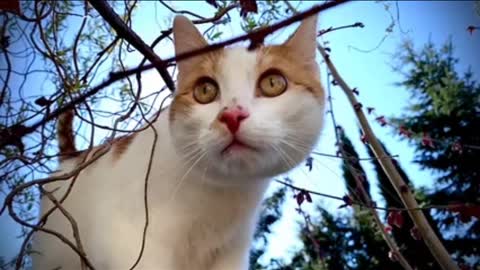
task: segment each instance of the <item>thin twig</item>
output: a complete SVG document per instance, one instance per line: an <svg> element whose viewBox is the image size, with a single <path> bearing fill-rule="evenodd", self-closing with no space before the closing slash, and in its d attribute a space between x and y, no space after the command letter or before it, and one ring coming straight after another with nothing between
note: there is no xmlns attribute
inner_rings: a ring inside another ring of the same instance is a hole
<svg viewBox="0 0 480 270"><path fill-rule="evenodd" d="M99 13L116 31L118 35L128 41L132 45L150 61L155 67L164 81L168 88L173 92L175 88L175 85L172 78L167 70L167 64L135 33L132 29L128 27L105 0L89 0L89 2Z"/></svg>
<svg viewBox="0 0 480 270"><path fill-rule="evenodd" d="M317 35L317 37L321 36L328 33L344 29L351 28L357 28L355 27L363 28L364 26L364 24L360 22L358 22L348 25L341 26L335 27L330 27L326 29L320 30Z"/></svg>
<svg viewBox="0 0 480 270"><path fill-rule="evenodd" d="M413 208L386 207L378 206L374 204L372 205L368 205L359 201L352 201L352 204L357 205L363 208L369 208L388 212L395 211L423 211L433 209L442 210L451 209L459 206L457 205L429 205L421 207ZM275 181L281 184L289 187L299 191L304 191L314 195L345 202L344 197L328 194L317 191L312 190L305 188L299 187L290 183L280 180L276 179ZM471 207L476 207L475 205Z"/></svg>
<svg viewBox="0 0 480 270"><path fill-rule="evenodd" d="M45 190L41 187L41 192L46 195L51 202L55 205L68 220L70 223L72 228L73 236L76 242L78 250L85 256L83 257L87 257L87 255L84 248L81 240L80 233L77 222L76 222L74 218L61 204L50 192ZM81 266L81 270L85 270L87 266L83 259L84 258L80 258Z"/></svg>

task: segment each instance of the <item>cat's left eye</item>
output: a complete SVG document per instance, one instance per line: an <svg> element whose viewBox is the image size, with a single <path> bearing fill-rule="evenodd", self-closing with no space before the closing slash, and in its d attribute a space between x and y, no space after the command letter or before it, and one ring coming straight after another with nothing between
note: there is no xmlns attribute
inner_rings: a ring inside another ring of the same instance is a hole
<svg viewBox="0 0 480 270"><path fill-rule="evenodd" d="M200 80L199 80L194 88L193 95L194 98L198 103L205 104L212 102L216 97L219 91L218 86L214 80L209 78L204 78Z"/></svg>
<svg viewBox="0 0 480 270"><path fill-rule="evenodd" d="M273 70L272 71L268 71L261 76L258 86L262 94L263 95L269 97L273 97L281 95L287 88L287 80L279 71Z"/></svg>

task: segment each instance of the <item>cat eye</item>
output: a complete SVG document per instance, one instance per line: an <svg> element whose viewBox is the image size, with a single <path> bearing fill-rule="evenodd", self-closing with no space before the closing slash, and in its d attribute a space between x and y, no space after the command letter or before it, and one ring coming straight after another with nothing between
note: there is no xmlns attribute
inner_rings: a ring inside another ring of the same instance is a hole
<svg viewBox="0 0 480 270"><path fill-rule="evenodd" d="M210 78L206 77L199 80L194 87L193 96L196 101L201 104L206 104L212 102L216 97L219 91L218 86L214 80Z"/></svg>
<svg viewBox="0 0 480 270"><path fill-rule="evenodd" d="M266 72L260 77L259 83L258 85L260 90L263 95L269 97L273 97L281 95L287 88L287 81L286 79L279 71L275 70L271 70Z"/></svg>

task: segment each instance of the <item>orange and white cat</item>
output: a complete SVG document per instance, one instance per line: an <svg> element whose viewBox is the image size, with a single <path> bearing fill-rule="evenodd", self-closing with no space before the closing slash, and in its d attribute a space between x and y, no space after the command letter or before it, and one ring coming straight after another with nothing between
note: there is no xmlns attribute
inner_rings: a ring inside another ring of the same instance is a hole
<svg viewBox="0 0 480 270"><path fill-rule="evenodd" d="M245 48L227 48L178 62L178 89L168 110L161 113L154 126L158 134L148 186L149 222L144 253L136 269L153 270L248 270L248 256L260 203L271 178L288 171L304 161L318 139L322 125L324 110L324 91L320 83L318 65L316 61L316 16L304 20L294 34L282 45L265 46L249 51ZM86 255L98 270L115 270L130 269L139 254L145 220L144 201L144 180L154 136L151 128L133 135L117 139L108 153L81 172L71 193L62 206L76 219ZM70 270L80 269L80 259L68 246L52 236L38 232L34 240L34 248L42 253L34 256L34 269L41 270L60 268ZM174 19L173 33L176 54L207 46L207 42L186 17L178 16ZM59 121L59 141L61 153L74 149L71 115ZM71 226L59 210L48 219L45 227L60 232L73 241ZM84 155L78 154L61 160L61 171L66 172L73 170ZM45 186L57 199L67 190L68 182L62 181ZM43 198L43 212L47 211L53 204L48 199Z"/></svg>

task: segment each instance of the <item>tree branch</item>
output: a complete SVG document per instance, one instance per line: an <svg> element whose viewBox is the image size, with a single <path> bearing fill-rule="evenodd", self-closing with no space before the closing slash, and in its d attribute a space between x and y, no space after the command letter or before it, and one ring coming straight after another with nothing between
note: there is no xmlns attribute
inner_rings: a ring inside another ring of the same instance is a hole
<svg viewBox="0 0 480 270"><path fill-rule="evenodd" d="M353 23L353 24L336 27L330 27L326 29L320 30L317 34L317 36L321 36L328 33L344 29L350 28L354 28L358 27L360 28L364 28L364 24L360 22L355 22L357 23Z"/></svg>
<svg viewBox="0 0 480 270"><path fill-rule="evenodd" d="M99 13L115 30L119 36L126 40L148 59L154 66L157 70L167 86L171 91L174 91L175 87L173 80L168 72L166 68L167 66L165 62L158 56L155 53L131 28L128 27L109 5L106 0L90 0L88 1Z"/></svg>

